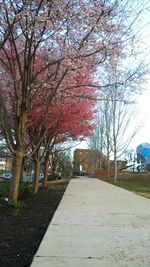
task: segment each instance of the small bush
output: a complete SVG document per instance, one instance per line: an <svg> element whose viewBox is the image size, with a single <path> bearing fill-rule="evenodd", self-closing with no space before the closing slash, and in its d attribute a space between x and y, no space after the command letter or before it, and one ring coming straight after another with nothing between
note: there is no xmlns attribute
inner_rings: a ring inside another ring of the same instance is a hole
<svg viewBox="0 0 150 267"><path fill-rule="evenodd" d="M11 185L10 181L2 181L4 182L0 182L0 198L8 198L9 193ZM19 189L19 198L23 195L29 191L29 188L27 184L20 184Z"/></svg>
<svg viewBox="0 0 150 267"><path fill-rule="evenodd" d="M6 182L1 182L0 185L0 198L7 198L9 193L10 187L10 182L4 181Z"/></svg>

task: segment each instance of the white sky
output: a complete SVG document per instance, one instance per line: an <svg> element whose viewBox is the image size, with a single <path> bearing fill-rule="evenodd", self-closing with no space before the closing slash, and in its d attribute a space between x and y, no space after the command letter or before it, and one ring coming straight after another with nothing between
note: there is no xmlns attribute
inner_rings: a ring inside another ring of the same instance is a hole
<svg viewBox="0 0 150 267"><path fill-rule="evenodd" d="M141 122L142 123L141 128L137 133L136 135L131 142L130 147L134 149L140 144L145 142L150 143L150 84L147 84L147 89L141 94L143 95L138 96L137 99L138 102L137 107L139 113L137 123Z"/></svg>
<svg viewBox="0 0 150 267"><path fill-rule="evenodd" d="M138 114L137 118L134 119L137 120L137 125L141 125L141 126L134 138L132 140L130 144L128 149L132 149L136 150L136 147L142 143L150 143L150 78L149 76L149 80L145 86L146 90L143 90L142 94L137 96L136 99L138 103L137 106L137 110ZM145 13L141 21L141 25L139 25L141 37L141 46L143 51L145 51L147 64L150 62L150 11L148 8L147 10L147 14ZM82 142L76 146L75 149L78 148L88 148L87 144L86 142ZM149 5L149 1L147 1L148 7ZM133 121L133 126L135 122L136 121Z"/></svg>
<svg viewBox="0 0 150 267"><path fill-rule="evenodd" d="M142 143L150 143L150 83L146 85L147 90L146 88L145 90L142 94L136 97L138 103L137 104L137 109L138 115L136 119L137 121L137 125L141 125L141 126L134 138L132 140L128 148L128 149L132 149L136 150L136 147ZM86 142L82 142L75 147L74 149L78 148L82 148L83 149L88 148L87 142L85 141Z"/></svg>

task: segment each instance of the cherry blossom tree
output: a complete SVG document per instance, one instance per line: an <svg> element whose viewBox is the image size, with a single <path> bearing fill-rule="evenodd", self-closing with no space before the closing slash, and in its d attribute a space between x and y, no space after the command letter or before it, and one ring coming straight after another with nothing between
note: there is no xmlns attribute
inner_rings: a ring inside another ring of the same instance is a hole
<svg viewBox="0 0 150 267"><path fill-rule="evenodd" d="M96 90L88 87L82 87L82 83L89 82L90 79L89 74L83 75L79 74L74 77L74 85L79 88L68 90L63 90L63 95L61 91L53 100L48 109L46 104L47 116L43 116L43 111L45 108L45 102L42 94L42 102L39 106L35 105L34 109L29 116L30 121L29 124L30 125L28 131L29 131L30 141L32 144L32 153L35 164L34 180L34 184L33 191L35 194L38 190L38 179L40 171L40 166L43 161L44 156L45 165L45 177L44 182L47 178L47 169L50 155L53 148L55 144L61 143L70 139L75 140L82 139L91 134L94 127L92 122L96 112L95 107L96 101L90 98L91 94L96 100ZM65 88L70 86L70 82L65 81ZM39 133L42 133L43 138L39 137ZM82 96L86 96L84 103ZM37 102L40 100L38 95ZM35 103L37 98L34 98Z"/></svg>
<svg viewBox="0 0 150 267"><path fill-rule="evenodd" d="M60 0L48 1L21 1L23 0L7 1L0 1L1 7L1 46L0 63L1 77L6 74L5 79L2 79L1 84L2 91L0 95L0 112L3 131L6 141L10 149L14 156L14 169L11 190L9 200L10 203L16 202L18 198L18 191L22 162L25 155L26 147L26 132L28 125L28 112L31 107L32 98L37 94L39 89L43 90L44 86L48 86L49 91L47 99L49 105L60 88L65 77L68 73L70 80L75 69L79 69L84 72L88 64L88 68L95 68L97 62L102 61L113 48L113 43L116 39L114 33L118 31L113 22L117 12L117 5L114 3L111 4L104 1L64 1ZM38 60L39 54L44 56L42 62Z"/></svg>
<svg viewBox="0 0 150 267"><path fill-rule="evenodd" d="M71 1L59 0L48 1L44 0L37 1L9 0L0 0L1 13L0 16L1 21L0 32L0 74L1 78L0 85L0 116L2 131L8 146L14 158L14 164L13 176L9 200L10 205L18 200L18 191L23 159L30 144L30 140L28 137L28 129L31 122L29 115L37 103L33 101L36 96L42 94L47 95L46 99L47 107L43 111L42 121L38 124L40 130L37 137L39 145L43 139L45 134L42 130L43 121L47 119L47 110L52 103L55 96L67 90L70 91L79 87L74 85L74 73L78 71L85 73L88 68L93 73L96 69L98 64L102 65L113 57L115 51L121 51L123 45L131 43L130 33L133 23L138 19L140 7L136 11L131 21L131 15L132 5L130 0L125 3L120 3L118 1L98 0L93 1L75 0ZM70 81L69 86L64 82L68 80L68 76ZM41 116L40 109L40 99L39 102L39 116ZM85 87L90 85L84 84Z"/></svg>

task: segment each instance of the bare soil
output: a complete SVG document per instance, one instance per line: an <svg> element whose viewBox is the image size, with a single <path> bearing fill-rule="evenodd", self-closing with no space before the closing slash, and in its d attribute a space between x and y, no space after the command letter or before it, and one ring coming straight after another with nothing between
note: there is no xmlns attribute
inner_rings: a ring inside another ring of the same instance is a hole
<svg viewBox="0 0 150 267"><path fill-rule="evenodd" d="M29 267L36 252L42 239L51 220L63 195L68 183L67 181L57 181L55 182L51 182L48 188L43 190L41 189L38 194L33 195L28 192L24 194L20 200L22 205L20 209L15 209L8 206L6 202L2 199L0 199L0 267Z"/></svg>
<svg viewBox="0 0 150 267"><path fill-rule="evenodd" d="M142 196L146 198L150 199L150 194L148 193L144 193L138 192L138 195Z"/></svg>

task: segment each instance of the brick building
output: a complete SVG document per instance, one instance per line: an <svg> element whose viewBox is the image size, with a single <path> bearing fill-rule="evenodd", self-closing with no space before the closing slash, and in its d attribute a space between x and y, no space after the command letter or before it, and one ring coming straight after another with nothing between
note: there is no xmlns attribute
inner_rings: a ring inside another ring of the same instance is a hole
<svg viewBox="0 0 150 267"><path fill-rule="evenodd" d="M107 176L107 159L106 155L103 154L97 150L83 149L76 149L74 152L73 172L75 174L79 174L80 172L88 174L91 176L99 177L100 176ZM126 161L124 161L118 160L118 170L124 169L126 165ZM109 161L110 171L113 176L114 170L114 161L112 160Z"/></svg>
<svg viewBox="0 0 150 267"><path fill-rule="evenodd" d="M106 168L106 156L101 153L100 152L96 150L84 149L76 149L74 152L74 158L73 171L74 173L78 173L81 171L84 173L91 174L89 175L94 175L95 171L98 169L102 169Z"/></svg>
<svg viewBox="0 0 150 267"><path fill-rule="evenodd" d="M0 172L3 172L4 170L11 171L12 169L12 161L13 161L12 157L8 156L2 156L1 154L0 159Z"/></svg>

